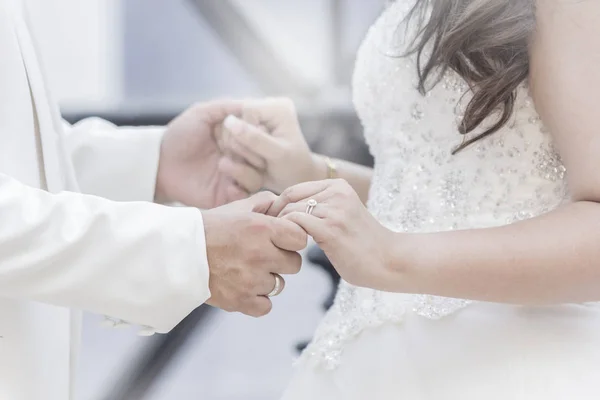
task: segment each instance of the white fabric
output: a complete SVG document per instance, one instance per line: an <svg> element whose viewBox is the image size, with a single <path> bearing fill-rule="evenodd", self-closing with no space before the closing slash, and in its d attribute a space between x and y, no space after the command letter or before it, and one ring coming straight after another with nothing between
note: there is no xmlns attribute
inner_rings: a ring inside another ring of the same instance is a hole
<svg viewBox="0 0 600 400"><path fill-rule="evenodd" d="M65 126L49 93L33 40L30 35L24 4L19 0L0 0L0 134L0 305L0 400L65 400L73 398L71 393L80 331L80 310L95 312L160 332L167 332L209 297L206 252L201 212L195 209L173 208L152 204L161 135L160 128L119 130L107 123L91 120L72 127ZM118 202L106 199L134 201L140 202Z"/></svg>
<svg viewBox="0 0 600 400"><path fill-rule="evenodd" d="M600 360L600 309L579 305L531 309L502 305L477 303L453 315L436 321L410 313L401 325L387 324L364 332L346 347L340 366L334 370L310 367L304 363L299 366L282 400L558 400L572 399L583 400L596 400L600 394L598 364Z"/></svg>
<svg viewBox="0 0 600 400"><path fill-rule="evenodd" d="M355 399L386 400L461 399L596 399L600 393L598 386L600 353L600 308L597 304L561 305L540 308L475 302L429 296L386 293L342 283L334 305L318 328L313 341L299 360L297 373L284 396L284 400ZM415 0L396 0L371 29L359 52L354 79L354 100L365 129L366 137L375 158L375 168L368 208L382 224L394 231L425 232L498 226L542 214L567 201L566 172L535 109L526 85L520 87L513 117L502 130L455 155L450 154L463 141L456 126L470 97L466 83L453 72L446 72L437 86L424 97L415 88L417 79L415 57L403 57L413 27L402 24Z"/></svg>

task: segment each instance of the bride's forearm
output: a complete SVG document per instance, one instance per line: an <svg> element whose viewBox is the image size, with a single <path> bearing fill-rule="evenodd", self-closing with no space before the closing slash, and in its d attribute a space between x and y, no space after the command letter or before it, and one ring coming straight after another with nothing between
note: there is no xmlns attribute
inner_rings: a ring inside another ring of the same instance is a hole
<svg viewBox="0 0 600 400"><path fill-rule="evenodd" d="M319 179L325 179L330 178L332 166L334 170L334 174L338 178L346 180L353 188L357 193L363 202L363 203L367 203L370 188L373 169L354 163L337 159L331 159L330 162L334 165L328 165L328 157L313 153L313 157Z"/></svg>
<svg viewBox="0 0 600 400"><path fill-rule="evenodd" d="M570 204L543 216L506 226L495 228L412 235L396 233L393 241L398 244L392 249L390 268L392 278L388 289L392 291L427 294L486 301L522 304L546 304L576 302L600 301L600 204L588 202L579 202Z"/></svg>

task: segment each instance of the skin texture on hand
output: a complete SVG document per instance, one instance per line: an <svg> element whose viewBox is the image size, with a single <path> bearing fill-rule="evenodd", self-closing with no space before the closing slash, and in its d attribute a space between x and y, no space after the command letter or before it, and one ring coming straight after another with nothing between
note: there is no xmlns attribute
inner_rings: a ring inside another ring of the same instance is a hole
<svg viewBox="0 0 600 400"><path fill-rule="evenodd" d="M302 261L297 252L305 248L307 243L307 235L298 225L286 220L265 215L276 197L272 193L262 192L252 197L203 213L210 278L209 284L212 297L207 303L213 306L232 312L237 311L251 316L258 317L269 313L272 307L271 301L266 295L272 291L275 285L274 273L282 275L299 273Z"/></svg>
<svg viewBox="0 0 600 400"><path fill-rule="evenodd" d="M348 282L355 285L387 291L390 275L389 265L391 258L389 253L393 247L392 232L382 226L368 211L357 194L346 181L338 179L303 183L287 189L273 203L267 213L293 222L299 225L319 244L341 276ZM314 200L317 204L310 214L306 213L308 200Z"/></svg>
<svg viewBox="0 0 600 400"><path fill-rule="evenodd" d="M203 209L208 209L247 197L251 193L257 192L262 186L263 179L261 173L246 163L235 160L222 151L218 142L223 120L229 115L241 115L243 106L241 102L233 101L218 101L194 105L172 121L168 126L161 145L156 187L156 200L163 203L178 202Z"/></svg>

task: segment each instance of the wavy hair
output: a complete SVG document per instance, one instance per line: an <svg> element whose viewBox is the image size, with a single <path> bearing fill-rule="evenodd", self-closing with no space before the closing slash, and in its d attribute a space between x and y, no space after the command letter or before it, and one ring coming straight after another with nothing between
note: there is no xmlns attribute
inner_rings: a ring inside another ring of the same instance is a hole
<svg viewBox="0 0 600 400"><path fill-rule="evenodd" d="M492 115L497 115L496 120L480 134L463 142L454 152L458 152L478 140L494 133L507 124L513 112L516 98L516 89L529 76L529 42L535 27L535 0L417 0L407 17L408 22L417 21L417 32L405 55L416 55L419 81L418 88L423 95L437 84L448 69L454 70L468 83L473 95L465 110L463 119L459 124L459 131L463 136L472 132Z"/></svg>

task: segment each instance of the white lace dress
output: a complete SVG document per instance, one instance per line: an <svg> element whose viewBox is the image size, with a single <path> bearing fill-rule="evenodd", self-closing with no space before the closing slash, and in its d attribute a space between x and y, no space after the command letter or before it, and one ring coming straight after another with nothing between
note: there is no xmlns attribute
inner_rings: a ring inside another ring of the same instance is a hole
<svg viewBox="0 0 600 400"><path fill-rule="evenodd" d="M294 377L284 396L285 400L357 399L364 400L471 400L513 400L600 399L600 307L596 304L569 304L547 307L528 307L425 296L386 293L354 287L342 281L335 304L323 320L312 343L299 360ZM567 201L565 170L535 110L525 84L519 89L517 105L511 122L500 131L455 155L450 153L462 140L457 130L457 122L469 96L467 84L451 72L424 98L416 91L416 62L400 56L405 48L405 30L400 26L413 0L399 0L392 4L371 29L359 53L354 80L355 103L376 163L368 208L382 224L395 231L424 232L490 227L507 224L544 213Z"/></svg>

